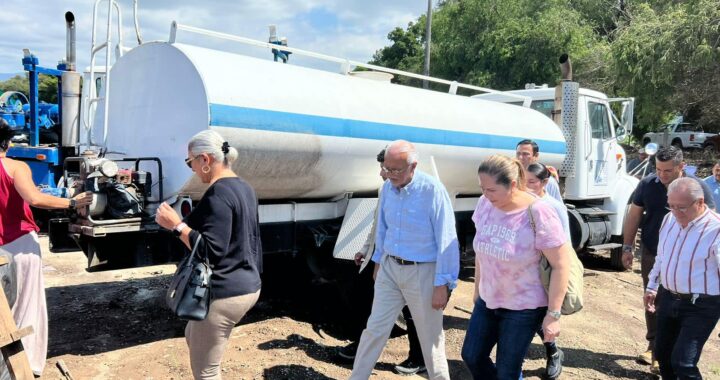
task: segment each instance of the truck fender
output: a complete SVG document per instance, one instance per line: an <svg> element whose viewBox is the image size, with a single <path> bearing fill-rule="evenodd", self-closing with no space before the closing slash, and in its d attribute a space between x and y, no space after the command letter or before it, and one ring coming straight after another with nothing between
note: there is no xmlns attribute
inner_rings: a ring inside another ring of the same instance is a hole
<svg viewBox="0 0 720 380"><path fill-rule="evenodd" d="M616 236L622 235L623 231L623 226L626 214L627 207L631 200L631 198L639 182L638 178L623 173L618 175L616 185L610 197L605 199L603 208L608 211L612 211L614 214L610 215L609 218L611 226L611 235Z"/></svg>

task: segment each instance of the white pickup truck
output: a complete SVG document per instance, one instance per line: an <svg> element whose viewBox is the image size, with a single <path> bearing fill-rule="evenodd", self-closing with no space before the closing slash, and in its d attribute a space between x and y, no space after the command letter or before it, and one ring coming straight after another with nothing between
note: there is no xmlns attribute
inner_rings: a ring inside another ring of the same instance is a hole
<svg viewBox="0 0 720 380"><path fill-rule="evenodd" d="M672 145L682 149L685 148L694 148L699 149L703 148L704 143L707 138L716 135L711 133L706 133L699 127L691 123L679 122L676 122L667 124L660 128L658 132L650 132L643 135L642 142L643 146L651 142L656 143L662 147Z"/></svg>

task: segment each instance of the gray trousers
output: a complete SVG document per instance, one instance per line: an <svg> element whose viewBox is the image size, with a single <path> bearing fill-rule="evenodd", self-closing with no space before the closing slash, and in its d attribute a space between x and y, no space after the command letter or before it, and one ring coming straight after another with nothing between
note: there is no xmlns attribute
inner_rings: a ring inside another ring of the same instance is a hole
<svg viewBox="0 0 720 380"><path fill-rule="evenodd" d="M372 311L361 337L350 380L364 380L368 379L386 344L396 319L403 307L407 304L415 323L423 355L428 372L428 378L432 380L438 379L450 380L445 350L445 343L443 327L443 310L432 309L432 296L434 289L435 263L426 263L411 265L401 265L384 255L376 280Z"/></svg>
<svg viewBox="0 0 720 380"><path fill-rule="evenodd" d="M220 366L227 342L234 327L255 304L259 298L260 290L254 293L227 298L212 300L206 319L201 321L189 321L185 330L186 340L189 348L191 367L194 379L221 379L221 370Z"/></svg>

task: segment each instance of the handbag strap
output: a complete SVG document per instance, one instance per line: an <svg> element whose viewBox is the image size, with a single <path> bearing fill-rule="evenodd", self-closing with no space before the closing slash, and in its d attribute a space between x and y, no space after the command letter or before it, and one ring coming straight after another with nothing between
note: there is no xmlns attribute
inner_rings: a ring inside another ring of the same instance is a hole
<svg viewBox="0 0 720 380"><path fill-rule="evenodd" d="M194 256L196 253L200 242L202 238L202 235L198 233L198 236L191 252L190 256ZM201 257L198 253L198 258L200 259L204 259ZM208 261L207 257L204 258L206 262Z"/></svg>
<svg viewBox="0 0 720 380"><path fill-rule="evenodd" d="M536 236L536 226L534 216L532 210L532 208L537 199L532 201L527 208L529 217L530 225L533 231L534 236Z"/></svg>

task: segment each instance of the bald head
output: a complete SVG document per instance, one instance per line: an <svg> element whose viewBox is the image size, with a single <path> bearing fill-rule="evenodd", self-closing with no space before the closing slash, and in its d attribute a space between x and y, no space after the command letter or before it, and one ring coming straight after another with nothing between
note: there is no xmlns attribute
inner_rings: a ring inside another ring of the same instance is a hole
<svg viewBox="0 0 720 380"><path fill-rule="evenodd" d="M417 162L417 153L413 144L405 140L394 140L388 147L386 153L386 159L389 158L393 160L401 160L405 161L408 165L413 164Z"/></svg>
<svg viewBox="0 0 720 380"><path fill-rule="evenodd" d="M410 142L403 140L396 140L389 145L384 158L383 171L394 187L401 188L411 182L417 165L417 154L414 146Z"/></svg>

